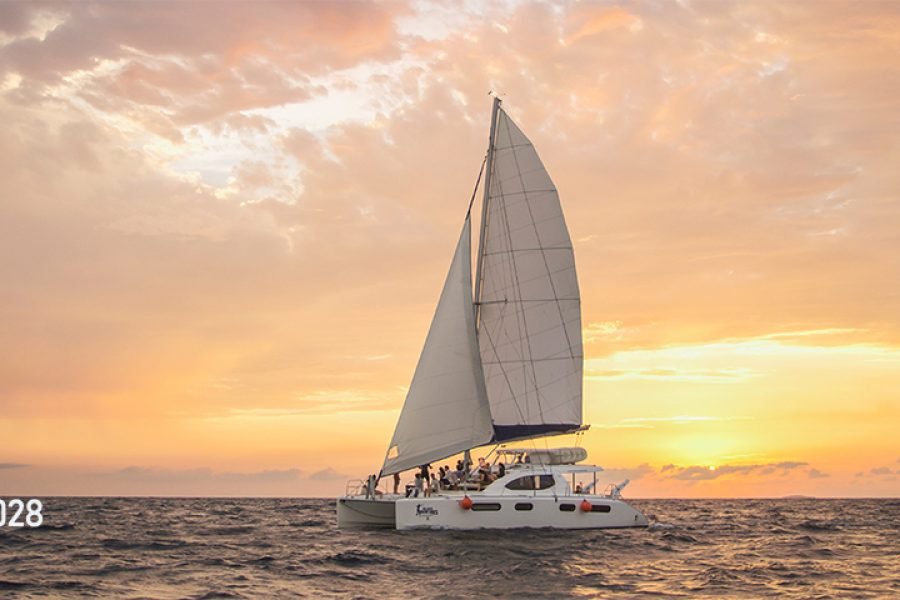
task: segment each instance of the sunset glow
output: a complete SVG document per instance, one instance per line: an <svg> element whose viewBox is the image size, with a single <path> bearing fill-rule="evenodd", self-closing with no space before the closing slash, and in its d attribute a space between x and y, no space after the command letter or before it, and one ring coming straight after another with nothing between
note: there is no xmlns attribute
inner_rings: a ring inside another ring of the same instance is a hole
<svg viewBox="0 0 900 600"><path fill-rule="evenodd" d="M333 495L380 467L417 360L486 147L492 89L530 137L558 187L575 248L581 290L585 357L584 418L593 427L578 440L613 481L632 479L626 494L639 497L895 496L900 494L900 72L900 6L889 3L565 3L315 2L62 3L0 2L0 494ZM566 436L546 443L575 444Z"/></svg>

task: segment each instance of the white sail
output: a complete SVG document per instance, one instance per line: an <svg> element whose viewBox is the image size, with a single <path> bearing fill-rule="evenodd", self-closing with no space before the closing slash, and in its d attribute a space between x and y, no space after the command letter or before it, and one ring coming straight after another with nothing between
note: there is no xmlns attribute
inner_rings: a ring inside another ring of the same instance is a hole
<svg viewBox="0 0 900 600"><path fill-rule="evenodd" d="M530 141L500 108L497 118L487 194L480 270L478 336L487 391L497 442L569 431L582 424L582 381L583 361L579 288L576 275L573 250L556 189Z"/></svg>
<svg viewBox="0 0 900 600"><path fill-rule="evenodd" d="M475 329L471 278L470 221L467 217L411 384L382 469L382 475L389 475L440 459L489 442L493 435L490 412L485 390Z"/></svg>

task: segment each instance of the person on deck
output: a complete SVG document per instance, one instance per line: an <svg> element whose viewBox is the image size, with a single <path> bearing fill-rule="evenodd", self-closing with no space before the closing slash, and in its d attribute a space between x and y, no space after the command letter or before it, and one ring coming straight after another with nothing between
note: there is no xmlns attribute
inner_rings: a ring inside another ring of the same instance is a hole
<svg viewBox="0 0 900 600"><path fill-rule="evenodd" d="M400 474L396 472L393 476L393 492L396 496L398 494L399 486L401 481L400 478Z"/></svg>
<svg viewBox="0 0 900 600"><path fill-rule="evenodd" d="M476 473L477 473L478 481L484 486L492 482L494 478L491 472L491 466L486 462L484 458L479 458L479 466Z"/></svg>
<svg viewBox="0 0 900 600"><path fill-rule="evenodd" d="M478 465L473 467L471 471L468 474L468 479L476 481L480 481L482 477L482 474L485 463L485 459L482 457L478 459Z"/></svg>
<svg viewBox="0 0 900 600"><path fill-rule="evenodd" d="M447 473L448 489L458 489L459 478L458 471L450 471Z"/></svg>
<svg viewBox="0 0 900 600"><path fill-rule="evenodd" d="M426 477L423 477L424 497L430 497L432 490L434 477L432 473L429 472Z"/></svg>
<svg viewBox="0 0 900 600"><path fill-rule="evenodd" d="M413 497L418 498L420 494L424 491L424 480L421 473L415 473L415 488L414 492Z"/></svg>

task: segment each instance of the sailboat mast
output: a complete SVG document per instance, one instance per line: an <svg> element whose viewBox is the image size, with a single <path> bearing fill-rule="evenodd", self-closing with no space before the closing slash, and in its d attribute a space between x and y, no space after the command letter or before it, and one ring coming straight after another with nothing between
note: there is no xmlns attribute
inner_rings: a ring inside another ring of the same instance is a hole
<svg viewBox="0 0 900 600"><path fill-rule="evenodd" d="M501 99L495 95L493 99L488 151L487 153L483 197L482 210L476 271L474 296L475 312L475 324L478 329L479 323L481 290L485 235L487 226L488 204L490 192L496 125Z"/></svg>

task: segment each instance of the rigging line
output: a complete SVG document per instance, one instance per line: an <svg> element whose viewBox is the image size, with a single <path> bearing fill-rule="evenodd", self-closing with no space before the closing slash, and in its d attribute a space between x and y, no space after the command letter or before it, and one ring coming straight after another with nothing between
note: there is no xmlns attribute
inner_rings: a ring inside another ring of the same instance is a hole
<svg viewBox="0 0 900 600"><path fill-rule="evenodd" d="M557 275L561 276L569 272L575 272L574 262L572 267L559 268L553 271L551 275ZM520 283L530 283L543 281L544 275L539 273L521 281ZM499 295L499 293L510 289L514 282L510 282L510 284L502 287L495 287L493 291L495 295ZM517 255L527 259L531 257L534 253L527 254L523 253ZM516 252L507 252L503 254L511 254L516 255ZM567 299L571 300L573 298L559 298L562 299ZM571 252L571 249L566 249L570 252Z"/></svg>
<svg viewBox="0 0 900 600"><path fill-rule="evenodd" d="M498 269L503 279L503 285L497 287L495 283L494 295L504 292L504 303L509 301L507 293L514 288L515 282L511 277L512 270L511 263L514 258L512 251L508 223L505 228L497 227L497 244L504 247L495 253L488 253L486 247L484 256L495 255L500 257L502 270ZM506 215L506 204L502 187L502 179L493 176L492 183L496 182L498 190L496 194L490 194L495 201L495 206L499 207L497 216L500 220L497 225L503 225L503 219ZM503 321L503 308L497 318ZM498 131L501 124L498 123ZM497 168L495 162L494 171Z"/></svg>
<svg viewBox="0 0 900 600"><path fill-rule="evenodd" d="M511 231L515 232L524 229L529 229L534 225L538 225L553 221L562 221L564 225L564 219L559 215L539 219L535 218L532 222L515 228ZM518 204L524 204L524 202L520 203L509 203L510 206L515 206ZM572 249L571 242L567 248L558 248L561 249ZM546 250L553 249L546 245L543 249ZM532 198L535 196L532 193Z"/></svg>
<svg viewBox="0 0 900 600"><path fill-rule="evenodd" d="M566 325L566 321L560 304L557 300L556 305L568 347L570 351L570 356L574 359L574 353L572 350L572 343ZM538 244L541 245L542 241L535 222L531 205L527 192L523 196ZM547 259L546 253L542 248L540 253L546 270L548 279L554 296L558 298L558 295ZM516 151L512 150L513 158L521 180L522 175ZM557 191L557 203L562 218L563 226L565 229L565 222ZM531 147L539 163L543 166L537 153L532 144ZM572 258L574 266L574 250L572 250ZM575 279L577 288L577 273ZM579 313L580 311L580 300L579 302ZM523 190L525 188L523 180ZM511 136L510 143L512 143Z"/></svg>
<svg viewBox="0 0 900 600"><path fill-rule="evenodd" d="M574 372L567 372L560 376L544 383L539 389L546 389L559 382L567 379L576 373ZM573 400L578 398L578 395L573 395L571 396L562 398L554 404L547 406L551 413L556 409L565 405Z"/></svg>
<svg viewBox="0 0 900 600"><path fill-rule="evenodd" d="M507 258L509 268L508 275L511 279L510 284L506 289L516 292L521 301L521 286L518 276L516 260L513 250L513 241L509 221L508 207L506 201L502 201L498 204L501 208L501 223L504 227L506 236ZM526 347L522 344L523 336L523 327L526 342L528 337L527 323L524 310L520 311L516 310L514 313L521 355L524 360ZM502 359L499 366L504 373L514 403L524 422L529 422L529 416L522 413L528 413L527 392L526 390L526 410L523 412L504 368ZM527 391L528 384L527 369L523 368L522 371L524 387ZM504 196L502 179L498 178L496 182L499 189L500 197ZM506 121L507 138L511 140L508 115ZM536 389L537 385L534 373L534 366L532 362L532 380ZM501 320L507 307L503 306L500 311ZM530 343L527 347L529 360L531 357ZM540 399L538 395L537 403L540 410ZM497 358L501 359L500 354L496 354ZM498 133L500 127L498 122Z"/></svg>
<svg viewBox="0 0 900 600"><path fill-rule="evenodd" d="M561 351L566 355L561 355L559 351L533 359L536 362L551 359L584 359L583 353L578 353L573 356L567 347ZM507 338L507 342L499 343L495 346L499 349L504 349L514 348L519 341ZM530 332L536 337L557 330L561 326L553 326ZM527 359L513 357L501 359L498 355L498 362L517 362L527 361ZM509 305L503 305L501 309L501 317L503 311L507 311ZM522 315L525 311L515 311L514 315Z"/></svg>
<svg viewBox="0 0 900 600"><path fill-rule="evenodd" d="M480 308L481 308L480 298L476 298L479 310L479 314L482 318L480 324L479 332L483 331L487 335L487 339L493 354L497 359L501 374L504 378L507 387L514 402L515 408L523 422L528 422L521 408L516 401L516 395L510 380L509 375L505 370L502 363L501 358L490 332L484 323ZM502 211L504 202L502 202L503 194L499 178L493 177L496 168L496 163L492 161L491 168L491 189L487 190L489 197L494 196L493 191L495 180L499 189L496 197L501 200L499 205ZM502 322L504 318L505 307L501 307L498 316L497 322L502 332ZM504 263L512 260L512 253L502 252L498 252ZM503 243L503 228L497 228L497 243ZM485 265L482 274L482 280L486 280L487 276L487 272L491 270L490 265ZM505 279L509 278L510 269L508 264L506 264L505 274L501 269L500 273ZM512 289L514 281L509 281L500 289ZM487 244L489 237L485 235L485 242L484 246L481 250L486 251ZM487 220L489 223L491 220L490 211L488 211ZM502 222L503 213L501 212L498 216ZM500 127L500 123L498 118L497 131ZM510 245L510 242L507 238L506 245ZM496 130L493 135L496 135ZM483 297L483 289L482 294Z"/></svg>
<svg viewBox="0 0 900 600"><path fill-rule="evenodd" d="M486 235L489 222L489 202L492 183L492 175L495 170L494 161L494 154L496 138L497 118L500 111L500 97L494 97L492 105L489 141L485 159L486 163L485 182L483 190L481 229L479 239L479 246L477 252L476 269L473 301L479 301L483 293L481 289L484 278L484 266L485 258L482 254L485 250ZM475 305L474 310L476 334L479 326L481 315L481 306Z"/></svg>
<svg viewBox="0 0 900 600"><path fill-rule="evenodd" d="M523 323L525 327L525 339L527 340L528 332L524 309L515 309L511 315L503 316L507 311L508 305L503 305L500 310L499 321L503 322L504 318L514 317L518 336L517 341L510 340L508 345L511 347L518 346L522 358L515 361L504 361L494 346L494 353L498 360L497 363L506 380L512 402L524 423L531 421L524 413L529 411L523 409L512 386L504 365L510 362L528 363L532 368L531 380L536 392L536 399L540 408L540 396L534 372L534 366L531 356L525 357L526 348L523 344ZM518 278L517 267L512 247L512 238L509 226L507 204L506 202L501 202L502 214L506 228L506 245L508 249L505 255L507 270L506 275L510 280L509 284L504 289L518 293L519 297L518 303L515 299L512 304L521 303L521 283ZM522 368L523 387L526 391L525 401L526 409L530 406L527 401L528 377L527 368ZM502 198L502 180L497 179L497 183L501 190ZM529 355L531 349L529 344L527 348Z"/></svg>
<svg viewBox="0 0 900 600"><path fill-rule="evenodd" d="M541 422L545 422L541 402L541 396L537 381L536 371L533 359L533 352L528 331L527 320L524 309L522 312L522 325L525 331L525 341L528 352L528 356L531 361L531 378L534 386L537 402L538 414ZM529 217L533 220L525 184L521 173L515 148L511 151L515 163L520 185L522 186L524 201L529 210ZM520 301L522 296L521 287L515 255L510 252L516 288L518 292ZM508 213L505 213L506 221L507 234L509 238L510 248L512 250L512 234L509 227ZM509 124L507 122L507 137L511 146L513 146ZM535 234L540 244L540 239L535 226ZM545 266L548 270L548 278L549 276L549 268L546 264L546 258L544 256ZM507 203L503 203L505 212ZM502 185L502 180L497 183ZM556 296L556 292L554 288L554 296Z"/></svg>
<svg viewBox="0 0 900 600"><path fill-rule="evenodd" d="M537 359L534 360L534 362L546 362L550 361L571 360L572 357L568 356L561 357L552 357ZM507 359L502 361L502 363L529 362L529 361L522 359L517 360L515 359ZM484 361L484 364L500 364L501 361Z"/></svg>
<svg viewBox="0 0 900 600"><path fill-rule="evenodd" d="M499 147L497 148L502 150L513 149L519 147L523 147L531 145L530 143L526 144L514 144L509 146L505 146L501 148Z"/></svg>
<svg viewBox="0 0 900 600"><path fill-rule="evenodd" d="M531 302L544 303L563 301L573 301L580 300L577 298L554 298L550 299L542 298L537 298L533 299L525 299L517 301L500 300L480 302L474 304L482 305L501 304L522 304Z"/></svg>
<svg viewBox="0 0 900 600"><path fill-rule="evenodd" d="M487 154L485 154L476 182L470 201L466 215L467 219L469 217L477 194L477 191L481 181L487 159Z"/></svg>
<svg viewBox="0 0 900 600"><path fill-rule="evenodd" d="M543 189L529 190L533 193L551 193L551 192L555 193L558 191L554 188L549 189ZM510 192L506 193L504 197L509 196L520 195L526 193L523 191L518 192Z"/></svg>
<svg viewBox="0 0 900 600"><path fill-rule="evenodd" d="M521 408L516 400L516 397L510 381L502 362L498 362L501 374L502 374L505 380L515 407L523 423L527 422ZM496 347L493 342L490 332L485 326L481 330L485 335L489 343L494 354L499 360L499 356L496 351Z"/></svg>
<svg viewBox="0 0 900 600"><path fill-rule="evenodd" d="M547 250L573 250L572 246L555 246L553 247L523 248L518 248L511 251L513 252L537 252ZM492 252L484 254L488 256L499 254L498 252ZM541 222L548 221L552 219L546 219Z"/></svg>

